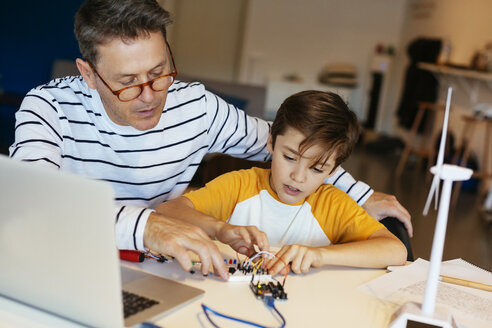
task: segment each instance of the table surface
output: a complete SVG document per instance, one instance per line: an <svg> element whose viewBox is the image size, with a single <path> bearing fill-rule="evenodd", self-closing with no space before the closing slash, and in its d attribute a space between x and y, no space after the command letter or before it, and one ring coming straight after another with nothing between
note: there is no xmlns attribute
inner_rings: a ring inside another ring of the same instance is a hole
<svg viewBox="0 0 492 328"><path fill-rule="evenodd" d="M385 270L355 268L331 266L325 266L318 269L313 269L307 274L289 274L284 287L288 295L288 301L275 301L275 306L285 318L287 327L306 327L330 325L336 327L386 327L389 323L392 315L397 309L396 305L385 302L358 290L357 287L384 274ZM276 315L260 300L255 297L249 287L249 282L225 282L212 275L204 278L198 270L195 274L182 271L176 263L160 263L147 259L144 263L123 263L123 265L137 268L205 290L204 294L190 303L177 308L154 320L158 325L165 328L178 327L213 327L207 320L201 307L202 303L219 312L251 321L267 327L278 327L280 322ZM61 319L40 311L0 297L0 327L79 327ZM213 316L214 320L219 327L246 327L245 325ZM236 254L221 246L225 258L234 258ZM282 281L282 276L277 276L278 280Z"/></svg>

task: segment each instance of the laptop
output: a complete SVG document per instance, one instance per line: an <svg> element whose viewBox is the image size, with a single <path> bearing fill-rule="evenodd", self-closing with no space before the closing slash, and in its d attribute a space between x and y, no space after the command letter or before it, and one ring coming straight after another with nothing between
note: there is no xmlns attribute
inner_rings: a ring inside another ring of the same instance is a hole
<svg viewBox="0 0 492 328"><path fill-rule="evenodd" d="M92 180L64 172L0 156L0 295L62 317L83 325L99 327L115 327L130 326L150 320L199 296L205 291L120 265L115 239L114 223L113 192L111 186L105 182ZM136 299L143 310L139 312L134 309L125 318L122 293L130 297L125 302L132 306Z"/></svg>

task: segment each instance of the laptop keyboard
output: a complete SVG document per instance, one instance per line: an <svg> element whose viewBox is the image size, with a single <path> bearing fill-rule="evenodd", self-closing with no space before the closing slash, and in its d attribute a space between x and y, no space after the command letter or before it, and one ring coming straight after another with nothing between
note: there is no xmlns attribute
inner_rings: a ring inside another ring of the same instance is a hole
<svg viewBox="0 0 492 328"><path fill-rule="evenodd" d="M151 307L159 303L158 301L153 300L127 291L123 291L124 318L128 317Z"/></svg>

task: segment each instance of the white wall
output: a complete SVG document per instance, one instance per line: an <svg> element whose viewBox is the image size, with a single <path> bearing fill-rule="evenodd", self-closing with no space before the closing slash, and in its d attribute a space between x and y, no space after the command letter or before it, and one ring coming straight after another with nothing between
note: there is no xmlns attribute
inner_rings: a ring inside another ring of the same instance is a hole
<svg viewBox="0 0 492 328"><path fill-rule="evenodd" d="M488 0L409 0L406 12L401 41L406 44L415 37L420 35L434 37L449 38L452 45L451 61L454 63L464 64L468 64L474 51L484 46L487 41L492 41L492 30L490 22L490 16L492 12L492 1Z"/></svg>
<svg viewBox="0 0 492 328"><path fill-rule="evenodd" d="M323 65L328 62L343 61L354 63L358 70L360 83L350 99L351 105L361 119L365 118L367 95L370 84L369 65L376 43L393 44L396 50L390 73L389 88L383 101L385 105L377 115L382 132L397 133L395 115L399 100L407 61L406 49L409 42L419 36L448 37L452 44L451 61L458 63L467 63L474 51L492 38L492 29L487 25L492 9L492 0L323 0L224 0L235 4L230 8L216 0L195 1L191 0L160 0L173 14L176 23L170 30L171 45L176 45L178 67L187 74L226 80L237 79L235 69L239 66L239 81L265 84L269 80L279 80L287 74L297 74L310 84L314 82ZM469 105L457 90L454 103L464 106ZM480 92L480 102L492 92L486 88ZM231 16L238 20L244 19L244 27L240 24L230 24ZM182 15L199 15L199 20L186 19ZM240 10L237 4L241 2L246 3ZM235 50L224 51L223 46L230 50L233 44ZM193 32L190 37L189 31L200 31L201 35ZM179 32L183 28L189 29L187 33ZM223 29L228 36L224 37L220 33Z"/></svg>
<svg viewBox="0 0 492 328"><path fill-rule="evenodd" d="M169 40L175 57L178 73L199 78L214 79L231 82L236 80L238 65L238 60L241 49L243 30L243 24L246 0L208 0L204 1L186 0L160 0L161 5L171 12L174 22L169 29Z"/></svg>
<svg viewBox="0 0 492 328"><path fill-rule="evenodd" d="M365 98L370 84L369 67L371 58L377 43L396 46L399 42L406 0L309 0L305 1L291 0L250 0L246 18L244 39L240 67L240 80L244 82L263 82L282 79L286 74L296 74L310 84L315 81L323 66L329 62L351 62L357 67L359 78L359 87L355 89L350 99L352 109L363 119L365 111Z"/></svg>

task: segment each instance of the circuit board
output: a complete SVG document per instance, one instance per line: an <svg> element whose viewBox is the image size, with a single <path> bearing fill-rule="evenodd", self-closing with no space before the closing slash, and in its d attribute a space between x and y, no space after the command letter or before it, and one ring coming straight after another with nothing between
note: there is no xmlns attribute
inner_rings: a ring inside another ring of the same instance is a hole
<svg viewBox="0 0 492 328"><path fill-rule="evenodd" d="M276 299L287 300L287 295L284 290L282 285L269 274L267 269L260 268L254 268L248 265L244 265L244 261L240 263L235 260L229 260L225 259L225 263L229 266L229 282L250 282L250 288L257 298L263 299L270 297Z"/></svg>
<svg viewBox="0 0 492 328"><path fill-rule="evenodd" d="M250 282L250 288L257 298L262 299L270 297L274 299L287 300L287 294L284 290L283 285L279 282L273 279L270 281L264 281L260 280L256 281L256 280Z"/></svg>

